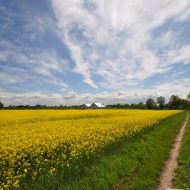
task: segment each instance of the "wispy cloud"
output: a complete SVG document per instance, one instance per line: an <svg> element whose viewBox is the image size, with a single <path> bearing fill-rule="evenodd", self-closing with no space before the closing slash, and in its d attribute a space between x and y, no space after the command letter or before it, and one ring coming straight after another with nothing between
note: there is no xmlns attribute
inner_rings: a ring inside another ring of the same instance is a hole
<svg viewBox="0 0 190 190"><path fill-rule="evenodd" d="M1 41L0 44L0 48L1 52L0 61L7 62L16 63L18 64L9 64L3 63L5 64L1 66L2 68L2 72L0 73L0 77L2 82L4 81L12 83L15 83L24 82L29 79L34 79L37 75L41 75L45 77L42 79L46 82L49 82L62 87L67 87L67 84L63 81L62 81L53 74L54 71L64 73L65 71L64 67L67 63L66 60L62 59L58 56L57 55L55 51L49 51L41 50L40 52L28 47L24 46L17 47L17 46L9 42L5 41Z"/></svg>
<svg viewBox="0 0 190 190"><path fill-rule="evenodd" d="M189 55L190 49L190 44L186 45L185 45L179 48L169 52L168 61L170 63L180 63L189 64L190 62L190 53Z"/></svg>
<svg viewBox="0 0 190 190"><path fill-rule="evenodd" d="M39 104L54 105L79 105L84 103L101 102L105 104L120 103L136 103L141 101L145 102L147 98L151 97L155 99L155 101L158 96L162 96L166 97L166 100L169 100L169 97L173 94L179 95L180 97L185 98L188 93L189 87L189 80L184 78L180 79L169 82L163 84L159 84L149 88L135 88L125 91L120 91L93 93L88 93L78 94L72 91L68 91L66 94L54 93L33 92L23 93L14 93L7 91L4 89L0 89L0 93L1 99L6 105L12 104L13 105L24 105L28 104L33 105Z"/></svg>
<svg viewBox="0 0 190 190"><path fill-rule="evenodd" d="M90 85L95 87L94 82L97 86L106 85L110 87L117 88L122 86L124 88L128 85L135 84L142 80L152 76L157 73L164 73L169 69L171 69L171 62L174 64L179 62L184 63L189 62L181 58L184 56L184 47L181 47L182 51L178 53L182 55L171 60L165 54L165 56L159 54L158 49L153 49L153 44L159 43L159 47L163 47L166 45L173 46L168 49L171 54L175 50L178 39L171 35L176 31L166 31L157 39L152 34L153 30L159 30L164 24L170 20L174 22L187 21L189 17L187 8L190 4L190 1L169 1L153 2L148 0L141 2L137 1L115 0L99 2L101 1L67 1L56 0L52 2L58 22L57 23L60 29L62 39L67 45L71 53L73 60L76 64L76 69L74 70L84 76L84 81L88 80ZM92 77L95 73L105 82L100 82ZM91 58L91 54L94 54L98 56L94 62ZM75 34L70 32L75 28ZM178 19L178 17L183 17L183 19Z"/></svg>

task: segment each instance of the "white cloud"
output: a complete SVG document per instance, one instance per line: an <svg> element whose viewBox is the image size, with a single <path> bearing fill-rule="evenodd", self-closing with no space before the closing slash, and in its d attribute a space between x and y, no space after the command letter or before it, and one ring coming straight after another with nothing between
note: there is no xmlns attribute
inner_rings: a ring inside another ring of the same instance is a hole
<svg viewBox="0 0 190 190"><path fill-rule="evenodd" d="M40 75L44 77L43 82L50 83L56 85L57 85L63 88L67 88L68 87L66 83L51 73L54 71L61 73L67 72L65 70L67 63L64 59L62 59L57 55L55 51L51 50L51 51L42 50L40 51L36 51L31 48L29 48L25 46L20 46L18 47L12 43L11 43L7 41L3 40L0 42L0 46L1 52L0 61L3 61L17 63L16 66L12 66L5 64L5 65L1 67L4 68L0 74L0 79L5 82L12 83L21 83L26 81L29 79L35 79L36 75Z"/></svg>
<svg viewBox="0 0 190 190"><path fill-rule="evenodd" d="M190 11L188 6L186 10L187 11L181 12L181 13L178 17L177 19L178 21L183 22L188 21L190 17Z"/></svg>
<svg viewBox="0 0 190 190"><path fill-rule="evenodd" d="M155 30L171 19L179 21L178 16L184 15L190 5L190 1L184 0L180 1L176 0L156 1L147 0L143 1L135 0L118 0L90 1L93 5L94 9L89 11L84 5L86 1L76 0L72 1L68 0L53 0L52 3L55 14L57 18L57 23L60 30L60 35L63 41L68 47L71 53L72 58L76 65L74 71L81 74L85 80L82 81L93 87L101 87L107 85L108 88L125 88L126 85L134 85L147 78L157 73L163 73L171 69L171 65L168 61L168 57L161 56L151 45L157 43L161 47L175 40L172 35L172 31L166 31L161 38L163 39L155 39L152 35L152 31ZM176 63L175 61L187 59L187 57L176 57L172 63ZM102 81L95 80L93 75L99 75ZM169 50L172 51L175 47L173 43ZM75 29L75 36L70 32ZM94 59L90 56L96 55Z"/></svg>
<svg viewBox="0 0 190 190"><path fill-rule="evenodd" d="M189 45L185 45L175 50L171 51L169 55L169 59L168 61L172 63L179 63L179 62L187 64L190 63L190 43Z"/></svg>
<svg viewBox="0 0 190 190"><path fill-rule="evenodd" d="M135 88L124 91L120 90L120 91L107 92L95 93L88 93L78 94L72 91L63 94L53 93L32 92L24 93L14 93L7 91L4 89L0 88L0 100L6 105L13 104L11 105L27 104L34 105L38 104L55 105L80 105L84 103L101 102L105 104L122 103L137 103L141 101L145 102L147 98L151 97L155 99L159 96L164 96L168 100L171 95L177 95L181 97L181 98L185 98L189 91L190 87L189 82L190 78L184 78L180 79L176 79L170 82L162 83L164 84L159 84L153 87L147 88Z"/></svg>
<svg viewBox="0 0 190 190"><path fill-rule="evenodd" d="M89 69L82 56L82 51L80 46L78 46L72 42L71 41L68 36L69 35L65 35L65 43L70 47L71 55L73 60L76 64L76 66L74 70L76 72L83 75L84 78L83 81L91 86L95 88L97 88L96 84L94 84L94 83L91 79L91 78L90 74Z"/></svg>
<svg viewBox="0 0 190 190"><path fill-rule="evenodd" d="M33 78L32 76L26 73L23 69L14 68L10 68L5 71L0 73L0 80L1 82L5 81L7 83L12 84L12 85L17 83L21 83Z"/></svg>
<svg viewBox="0 0 190 190"><path fill-rule="evenodd" d="M159 43L161 43L163 45L168 46L166 45L171 44L172 40L173 37L174 39L174 35L172 31L170 30L168 31L161 36L160 39Z"/></svg>

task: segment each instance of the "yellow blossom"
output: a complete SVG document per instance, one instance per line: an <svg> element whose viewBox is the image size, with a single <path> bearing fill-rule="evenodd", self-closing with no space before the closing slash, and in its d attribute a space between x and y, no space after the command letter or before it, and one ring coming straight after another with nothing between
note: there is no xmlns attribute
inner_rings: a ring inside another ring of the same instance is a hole
<svg viewBox="0 0 190 190"><path fill-rule="evenodd" d="M111 144L123 138L124 137L131 136L142 131L146 128L158 123L158 122L181 111L171 111L167 110L163 111L137 110L0 110L0 167L2 171L0 175L0 189L8 189L19 188L19 184L22 183L29 173L32 174L32 180L35 181L39 173L44 171L54 176L57 167L72 167L72 161L85 157L90 160L92 154L95 154Z"/></svg>

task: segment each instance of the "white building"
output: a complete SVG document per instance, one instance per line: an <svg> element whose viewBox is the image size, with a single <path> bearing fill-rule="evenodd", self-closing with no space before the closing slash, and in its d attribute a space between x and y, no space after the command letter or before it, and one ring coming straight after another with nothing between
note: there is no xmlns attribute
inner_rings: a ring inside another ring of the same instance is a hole
<svg viewBox="0 0 190 190"><path fill-rule="evenodd" d="M105 108L105 105L101 103L92 103L90 107L92 109L98 109Z"/></svg>
<svg viewBox="0 0 190 190"><path fill-rule="evenodd" d="M84 104L80 107L82 108L87 109L100 109L105 108L105 105L101 103L93 103L91 104Z"/></svg>

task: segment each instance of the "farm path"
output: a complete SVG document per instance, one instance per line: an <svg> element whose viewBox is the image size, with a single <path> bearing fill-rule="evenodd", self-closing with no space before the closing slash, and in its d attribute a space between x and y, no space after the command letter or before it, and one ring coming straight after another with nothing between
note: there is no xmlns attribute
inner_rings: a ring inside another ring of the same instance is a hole
<svg viewBox="0 0 190 190"><path fill-rule="evenodd" d="M177 160L179 155L182 142L185 131L189 117L189 112L186 117L186 119L179 131L175 140L175 142L172 149L171 150L169 155L169 159L166 162L160 177L159 184L157 190L165 190L171 188L172 188L172 181L175 176L175 170L176 170L178 166L178 162Z"/></svg>

